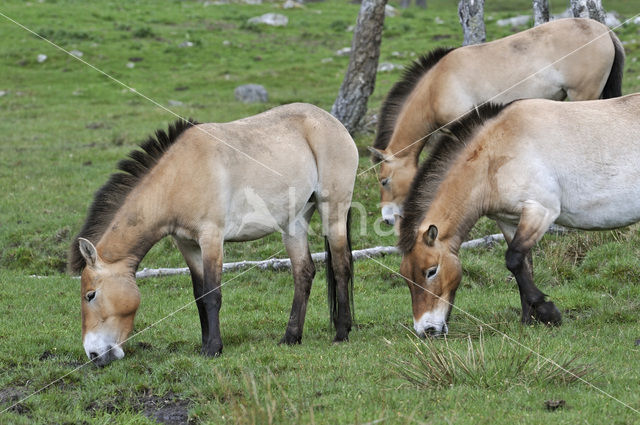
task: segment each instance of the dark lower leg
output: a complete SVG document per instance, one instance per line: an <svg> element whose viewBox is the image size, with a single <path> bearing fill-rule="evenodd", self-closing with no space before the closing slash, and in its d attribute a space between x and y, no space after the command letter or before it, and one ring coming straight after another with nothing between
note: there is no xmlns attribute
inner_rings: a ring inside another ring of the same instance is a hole
<svg viewBox="0 0 640 425"><path fill-rule="evenodd" d="M297 262L292 265L294 281L294 296L291 309L290 316L284 336L279 343L292 344L297 344L301 343L308 299L315 274L315 268L309 252L307 251L307 258L303 261L299 263Z"/></svg>
<svg viewBox="0 0 640 425"><path fill-rule="evenodd" d="M522 253L511 247L506 252L506 261L507 267L514 275L518 284L520 294L522 309L522 323L529 324L534 320L547 324L556 325L561 323L561 314L551 301L545 301L545 294L540 291L535 285L533 279L533 264L531 252Z"/></svg>

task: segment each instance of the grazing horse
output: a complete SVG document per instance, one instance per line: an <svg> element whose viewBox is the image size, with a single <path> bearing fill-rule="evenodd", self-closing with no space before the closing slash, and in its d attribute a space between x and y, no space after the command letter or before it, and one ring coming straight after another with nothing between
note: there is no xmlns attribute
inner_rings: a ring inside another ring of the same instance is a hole
<svg viewBox="0 0 640 425"><path fill-rule="evenodd" d="M116 173L96 194L84 226L72 244L69 261L70 269L81 273L82 319L82 340L87 355L97 366L124 357L122 345L131 331L140 296L135 281L135 271L148 250L167 234L173 237L189 268L201 326L203 355L217 356L222 353L219 319L224 241L252 241L279 230L291 261L294 281L294 297L286 332L280 343L294 344L301 342L307 303L315 270L307 242L308 222L316 208L321 216L327 249L327 274L330 309L336 332L335 341L347 341L352 322L352 262L349 235L349 212L359 155L352 139L340 122L323 110L308 104L293 104L275 108L255 116L227 123L198 123L179 121L166 132L159 131L118 165L122 173Z"/></svg>
<svg viewBox="0 0 640 425"><path fill-rule="evenodd" d="M487 43L452 49L439 48L415 62L405 73L403 79L392 88L382 106L376 139L371 149L373 162L381 162L379 175L382 215L385 223L394 224L396 214L402 216L401 206L408 192L411 181L417 170L419 156L429 135L439 128L460 117L474 107L487 101L505 103L522 98L535 98L585 100L620 96L625 53L619 39L604 25L590 19L564 19L547 23L513 35Z"/></svg>
<svg viewBox="0 0 640 425"><path fill-rule="evenodd" d="M462 274L458 251L463 240L480 217L487 216L496 221L507 240L506 265L516 278L522 303L522 321L529 324L533 318L545 323L560 324L561 316L556 308L534 284L530 251L553 223L572 228L588 230L613 229L640 221L640 93L612 99L574 102L561 102L539 99L518 100L507 106L483 105L452 125L451 130L456 137L438 143L417 174L405 204L405 214L400 223L399 249L404 253L400 271L410 287L415 330L418 334L447 332L447 321Z"/></svg>

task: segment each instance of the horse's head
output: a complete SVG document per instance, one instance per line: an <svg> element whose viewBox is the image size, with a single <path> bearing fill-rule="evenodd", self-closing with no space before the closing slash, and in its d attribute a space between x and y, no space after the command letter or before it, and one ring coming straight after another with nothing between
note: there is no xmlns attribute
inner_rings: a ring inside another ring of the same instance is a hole
<svg viewBox="0 0 640 425"><path fill-rule="evenodd" d="M372 153L374 161L380 162L379 179L381 199L380 203L383 220L390 225L394 225L396 220L396 215L402 218L402 205L409 191L412 180L417 170L417 166L414 158L410 155L398 156L392 155L383 150L373 148L369 148Z"/></svg>
<svg viewBox="0 0 640 425"><path fill-rule="evenodd" d="M461 280L462 270L458 256L451 251L448 243L438 239L438 228L434 225L430 225L428 229L419 231L416 243L412 250L404 254L400 270L408 285L411 293L414 322L414 327L417 334L421 336L428 334L436 335L448 332L447 322L454 299L456 290Z"/></svg>
<svg viewBox="0 0 640 425"><path fill-rule="evenodd" d="M82 272L81 279L82 313L82 336L83 346L88 357L98 366L103 366L114 360L124 358L124 352L121 345L126 339L133 328L135 314L140 302L140 295L134 277L129 267L121 263L106 263L100 258L94 245L86 239L78 238L80 251L87 264Z"/></svg>

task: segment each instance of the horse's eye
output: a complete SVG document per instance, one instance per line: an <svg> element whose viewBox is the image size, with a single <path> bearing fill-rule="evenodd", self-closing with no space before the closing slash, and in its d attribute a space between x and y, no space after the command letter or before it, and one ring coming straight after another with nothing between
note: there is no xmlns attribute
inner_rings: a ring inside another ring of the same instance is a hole
<svg viewBox="0 0 640 425"><path fill-rule="evenodd" d="M438 267L436 266L429 269L428 268L426 275L427 279L430 279L434 277L437 273L437 271Z"/></svg>
<svg viewBox="0 0 640 425"><path fill-rule="evenodd" d="M95 298L96 292L96 291L90 291L85 294L85 299L88 301L86 302L90 302Z"/></svg>
<svg viewBox="0 0 640 425"><path fill-rule="evenodd" d="M381 180L381 184L382 186L386 186L388 185L390 180L389 178L384 178L386 179Z"/></svg>

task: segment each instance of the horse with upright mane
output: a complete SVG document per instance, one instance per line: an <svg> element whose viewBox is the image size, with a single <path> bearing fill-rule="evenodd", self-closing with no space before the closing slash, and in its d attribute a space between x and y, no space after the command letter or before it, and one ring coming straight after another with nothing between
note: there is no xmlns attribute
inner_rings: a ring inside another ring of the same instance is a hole
<svg viewBox="0 0 640 425"><path fill-rule="evenodd" d="M379 179L383 220L389 224L394 224L396 215L402 216L402 205L418 166L418 158L428 138L432 133L455 120L476 106L488 101L505 103L522 98L535 98L585 100L620 96L625 53L619 38L604 25L594 20L576 18L553 21L495 41L453 49L439 48L415 62L388 94L381 109L376 139L371 149L374 162L380 162Z"/></svg>
<svg viewBox="0 0 640 425"><path fill-rule="evenodd" d="M534 284L530 251L554 222L566 227L588 230L613 229L640 221L640 93L607 100L562 102L539 99L518 100L506 106L486 104L471 112L450 127L456 137L440 141L418 172L405 203L405 215L400 224L399 248L403 254L401 270L411 292L415 330L418 334L447 332L447 321L463 274L457 251L479 217L486 216L496 221L507 240L506 265L516 278L521 298L523 323L528 323L535 319L545 323L560 324L561 316L557 309Z"/></svg>
<svg viewBox="0 0 640 425"><path fill-rule="evenodd" d="M173 237L189 268L202 331L202 353L216 357L222 352L219 318L224 241L254 240L279 230L291 261L294 280L294 295L289 321L281 343L293 344L301 342L307 303L315 271L307 240L308 223L316 208L321 216L327 249L327 277L331 318L336 329L335 341L346 341L352 324L351 296L353 276L349 231L349 213L359 155L352 138L339 121L323 110L308 104L292 104L275 108L261 114L228 123L198 123L179 121L166 132L159 131L118 165L120 170L96 194L84 226L72 243L69 269L81 273L82 339L87 356L97 365L104 365L125 355L122 346L132 329L140 298L134 272L149 249L166 235Z"/></svg>

